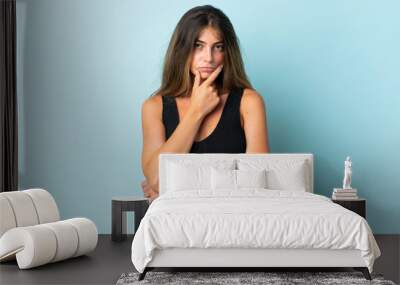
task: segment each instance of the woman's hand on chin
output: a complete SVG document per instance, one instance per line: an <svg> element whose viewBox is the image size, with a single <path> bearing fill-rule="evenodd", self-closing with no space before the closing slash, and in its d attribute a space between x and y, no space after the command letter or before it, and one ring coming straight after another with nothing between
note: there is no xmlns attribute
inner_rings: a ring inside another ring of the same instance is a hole
<svg viewBox="0 0 400 285"><path fill-rule="evenodd" d="M215 89L214 81L222 70L223 66L221 65L215 69L206 80L201 83L201 75L199 70L196 70L195 74L195 78L190 99L190 108L193 112L201 115L202 118L206 116L217 107L221 99L216 88Z"/></svg>

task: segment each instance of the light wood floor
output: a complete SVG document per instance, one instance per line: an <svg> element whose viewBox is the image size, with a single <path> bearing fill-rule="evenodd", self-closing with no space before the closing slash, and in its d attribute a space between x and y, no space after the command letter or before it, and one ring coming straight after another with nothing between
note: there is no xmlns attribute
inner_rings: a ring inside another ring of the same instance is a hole
<svg viewBox="0 0 400 285"><path fill-rule="evenodd" d="M100 235L96 250L86 256L83 256L27 270L19 270L15 261L0 264L0 285L17 284L115 284L121 274L125 272L135 271L130 258L130 253L132 238L130 235L126 241L118 243L111 241L110 235ZM374 272L380 273L384 274L385 278L393 281L398 284L400 277L400 235L376 235L375 237L383 254L376 262L374 268Z"/></svg>

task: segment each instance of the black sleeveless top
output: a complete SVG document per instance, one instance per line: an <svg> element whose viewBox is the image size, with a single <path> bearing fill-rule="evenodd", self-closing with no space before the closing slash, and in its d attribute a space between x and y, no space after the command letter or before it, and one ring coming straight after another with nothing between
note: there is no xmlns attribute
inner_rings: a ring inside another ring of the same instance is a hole
<svg viewBox="0 0 400 285"><path fill-rule="evenodd" d="M213 132L203 140L193 143L191 148L190 153L246 153L246 145L245 134L240 121L240 104L243 93L243 88L233 88L227 98L219 121ZM162 119L165 129L166 140L170 137L179 123L179 115L177 105L174 97L162 96L163 108L162 115Z"/></svg>

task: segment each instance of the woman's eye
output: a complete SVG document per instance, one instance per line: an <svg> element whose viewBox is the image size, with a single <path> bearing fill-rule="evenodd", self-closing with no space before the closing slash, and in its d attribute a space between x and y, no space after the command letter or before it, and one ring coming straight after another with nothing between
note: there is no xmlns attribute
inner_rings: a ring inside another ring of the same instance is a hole
<svg viewBox="0 0 400 285"><path fill-rule="evenodd" d="M215 47L221 51L223 51L224 47L223 45L220 45Z"/></svg>
<svg viewBox="0 0 400 285"><path fill-rule="evenodd" d="M196 48L201 47L201 44L197 43L195 45Z"/></svg>

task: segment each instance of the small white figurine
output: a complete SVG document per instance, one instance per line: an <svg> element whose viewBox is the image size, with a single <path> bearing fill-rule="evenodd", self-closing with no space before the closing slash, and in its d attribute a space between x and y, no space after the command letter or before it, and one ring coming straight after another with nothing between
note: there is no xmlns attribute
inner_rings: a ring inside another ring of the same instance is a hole
<svg viewBox="0 0 400 285"><path fill-rule="evenodd" d="M345 165L344 176L343 185L343 189L352 189L351 185L352 173L352 162L349 156L348 155L344 164Z"/></svg>

